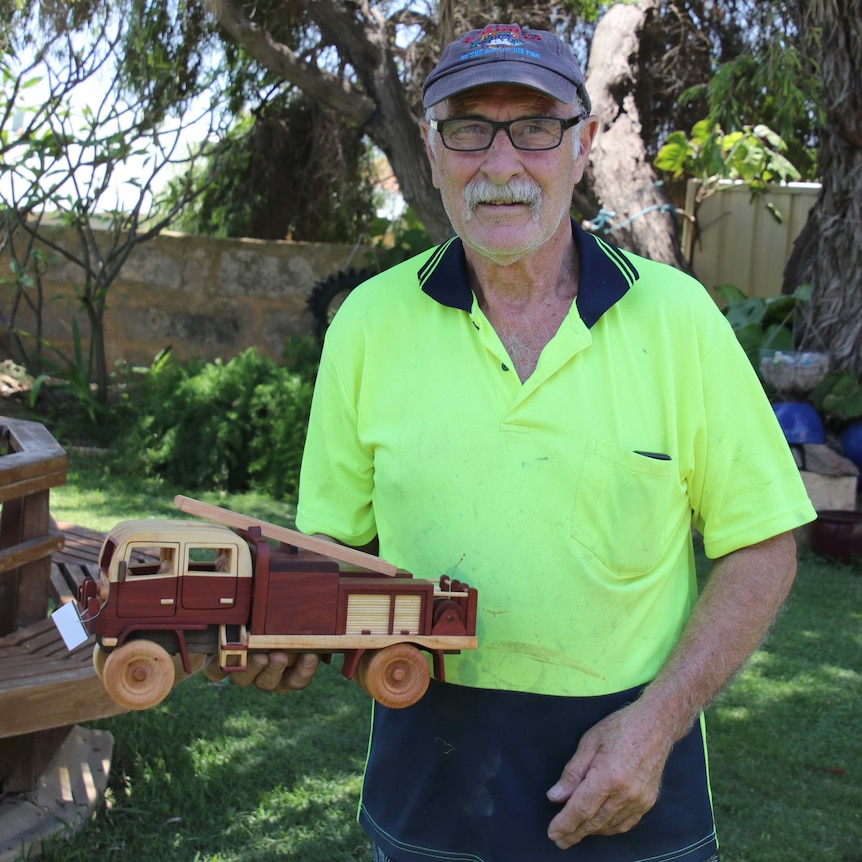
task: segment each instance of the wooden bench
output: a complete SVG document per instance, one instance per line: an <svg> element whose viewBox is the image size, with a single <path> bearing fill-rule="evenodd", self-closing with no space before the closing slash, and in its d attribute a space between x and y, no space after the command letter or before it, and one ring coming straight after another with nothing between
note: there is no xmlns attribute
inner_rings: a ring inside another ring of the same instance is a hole
<svg viewBox="0 0 862 862"><path fill-rule="evenodd" d="M92 642L69 652L48 615L50 599L56 604L73 599L77 585L89 569L95 570L101 539L99 534L62 525L67 532L51 521L49 510L49 490L66 482L66 453L40 423L0 417L0 638L0 788L5 794L32 792L44 770L77 723L118 714L124 710L108 698L91 664Z"/></svg>

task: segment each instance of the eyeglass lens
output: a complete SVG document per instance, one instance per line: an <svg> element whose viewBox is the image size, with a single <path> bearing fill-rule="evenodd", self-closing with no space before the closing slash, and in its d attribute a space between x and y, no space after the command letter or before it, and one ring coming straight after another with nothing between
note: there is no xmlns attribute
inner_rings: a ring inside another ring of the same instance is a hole
<svg viewBox="0 0 862 862"><path fill-rule="evenodd" d="M454 118L438 122L437 126L443 138L444 145L451 149L465 151L486 149L491 146L494 137L498 129L506 129L513 145L518 149L529 150L553 149L560 145L566 121L559 118L528 118L505 122L495 122L487 120L468 118Z"/></svg>

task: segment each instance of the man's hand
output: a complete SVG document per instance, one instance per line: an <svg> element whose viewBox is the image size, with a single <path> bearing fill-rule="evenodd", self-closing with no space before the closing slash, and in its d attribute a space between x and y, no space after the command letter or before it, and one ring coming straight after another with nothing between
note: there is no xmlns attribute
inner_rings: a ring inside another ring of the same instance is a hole
<svg viewBox="0 0 862 862"><path fill-rule="evenodd" d="M206 657L203 668L205 676L212 681L219 681L230 675L234 683L242 687L254 686L262 690L280 693L303 690L312 679L320 660L317 654L299 654L280 651L250 653L248 660L248 665L245 671L228 674L219 668L217 657L212 655Z"/></svg>
<svg viewBox="0 0 862 862"><path fill-rule="evenodd" d="M658 797L662 774L673 742L657 725L654 717L643 715L639 704L632 704L608 716L584 734L573 757L566 765L558 782L547 793L551 801L565 804L549 825L548 836L560 849L566 849L590 834L609 835L630 831L655 803Z"/></svg>
<svg viewBox="0 0 862 862"><path fill-rule="evenodd" d="M664 767L673 744L689 730L699 715L748 658L768 630L793 581L796 567L796 548L793 533L786 533L738 550L715 561L710 576L679 641L655 679L643 691L638 701L608 716L584 734L572 759L566 766L558 783L548 793L548 798L565 806L551 822L547 835L563 850L590 834L614 834L629 831L656 802Z"/></svg>

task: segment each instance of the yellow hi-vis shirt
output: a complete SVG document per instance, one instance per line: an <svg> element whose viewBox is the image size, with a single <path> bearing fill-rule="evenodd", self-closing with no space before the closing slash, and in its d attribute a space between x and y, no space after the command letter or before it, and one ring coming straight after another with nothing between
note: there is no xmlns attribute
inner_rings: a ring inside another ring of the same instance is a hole
<svg viewBox="0 0 862 862"><path fill-rule="evenodd" d="M378 534L381 556L420 577L454 576L479 589L478 649L446 658L446 681L469 686L571 696L602 695L639 685L654 677L679 637L696 597L691 525L702 533L707 555L717 557L802 525L815 517L795 463L761 385L725 318L700 283L674 269L621 251L572 225L580 257L579 296L524 384L468 286L463 246L457 238L371 279L348 296L328 331L315 392L301 475L297 525L303 532L327 534L349 545L363 545Z"/></svg>

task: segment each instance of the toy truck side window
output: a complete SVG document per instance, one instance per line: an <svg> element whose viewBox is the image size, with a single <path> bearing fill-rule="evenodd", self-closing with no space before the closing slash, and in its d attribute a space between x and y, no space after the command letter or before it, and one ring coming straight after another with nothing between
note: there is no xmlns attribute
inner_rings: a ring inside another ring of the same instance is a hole
<svg viewBox="0 0 862 862"><path fill-rule="evenodd" d="M128 550L126 568L126 576L130 578L136 578L156 575L161 576L176 574L176 546L147 546L139 544L131 544Z"/></svg>
<svg viewBox="0 0 862 862"><path fill-rule="evenodd" d="M211 573L236 574L236 564L235 559L236 547L194 546L188 546L188 559L186 571L191 574L198 573Z"/></svg>

